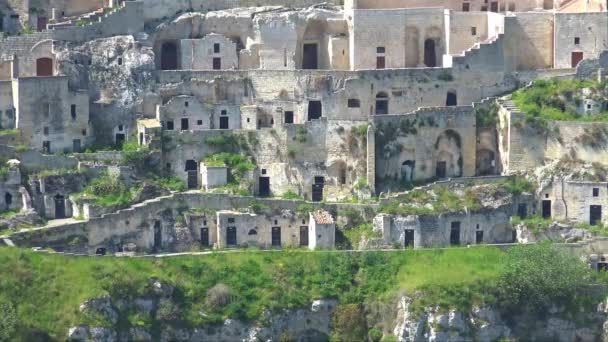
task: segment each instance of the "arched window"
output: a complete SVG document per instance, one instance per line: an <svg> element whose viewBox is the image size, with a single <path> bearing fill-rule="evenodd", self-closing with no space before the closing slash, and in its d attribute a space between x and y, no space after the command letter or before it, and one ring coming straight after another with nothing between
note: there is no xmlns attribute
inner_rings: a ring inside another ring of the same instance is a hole
<svg viewBox="0 0 608 342"><path fill-rule="evenodd" d="M383 92L381 92L376 95L376 107L375 114L377 115L381 115L388 114L389 112L389 101L387 93Z"/></svg>
<svg viewBox="0 0 608 342"><path fill-rule="evenodd" d="M424 64L428 67L437 67L436 46L435 40L431 39L426 39L424 45Z"/></svg>
<svg viewBox="0 0 608 342"><path fill-rule="evenodd" d="M248 235L251 236L257 235L257 230L255 229L251 229L250 231L249 229Z"/></svg>

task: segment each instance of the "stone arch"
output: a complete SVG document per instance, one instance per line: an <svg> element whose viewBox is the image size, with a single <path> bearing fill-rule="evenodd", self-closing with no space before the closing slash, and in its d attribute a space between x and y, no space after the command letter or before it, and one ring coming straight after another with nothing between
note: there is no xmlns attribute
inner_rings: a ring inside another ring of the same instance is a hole
<svg viewBox="0 0 608 342"><path fill-rule="evenodd" d="M332 163L328 169L328 172L329 176L336 179L336 184L339 185L345 185L347 182L347 165L344 161L340 160L337 161L333 163Z"/></svg>
<svg viewBox="0 0 608 342"><path fill-rule="evenodd" d="M43 77L53 76L53 59L48 57L44 57L36 59L36 76Z"/></svg>
<svg viewBox="0 0 608 342"><path fill-rule="evenodd" d="M176 43L172 41L168 41L161 44L161 70L178 70L178 48Z"/></svg>
<svg viewBox="0 0 608 342"><path fill-rule="evenodd" d="M401 179L407 183L411 183L414 179L415 167L415 160L414 160L408 159L410 160L405 160L401 165Z"/></svg>
<svg viewBox="0 0 608 342"><path fill-rule="evenodd" d="M378 92L376 96L376 101L375 114L378 115L388 114L389 112L389 98L387 93L385 92Z"/></svg>
<svg viewBox="0 0 608 342"><path fill-rule="evenodd" d="M442 39L441 41L442 31L440 28L434 26L426 30L423 50L424 54L423 60L426 67L437 67L441 65L441 47Z"/></svg>
<svg viewBox="0 0 608 342"><path fill-rule="evenodd" d="M405 50L405 67L417 67L419 64L419 32L418 28L414 27L406 27Z"/></svg>
<svg viewBox="0 0 608 342"><path fill-rule="evenodd" d="M435 160L436 172L435 174L437 178L456 177L462 176L462 165L463 161L462 156L462 140L459 133L453 130L449 129L438 136L435 145Z"/></svg>

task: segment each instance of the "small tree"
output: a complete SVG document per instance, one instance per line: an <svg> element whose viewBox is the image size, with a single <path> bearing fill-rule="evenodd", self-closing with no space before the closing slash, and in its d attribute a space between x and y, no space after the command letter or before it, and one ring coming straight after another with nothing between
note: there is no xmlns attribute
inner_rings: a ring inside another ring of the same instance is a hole
<svg viewBox="0 0 608 342"><path fill-rule="evenodd" d="M364 313L361 307L356 304L346 304L338 307L333 314L332 321L333 333L332 331L331 341L339 342L362 341L367 341L367 326Z"/></svg>
<svg viewBox="0 0 608 342"><path fill-rule="evenodd" d="M558 250L549 244L541 244L532 246L516 246L508 251L504 270L500 276L499 287L499 297L505 309L514 311L523 310L542 312L553 304L562 304L569 305L577 303L577 298L585 294L579 290L591 283L593 275L591 271L586 265L576 258Z"/></svg>

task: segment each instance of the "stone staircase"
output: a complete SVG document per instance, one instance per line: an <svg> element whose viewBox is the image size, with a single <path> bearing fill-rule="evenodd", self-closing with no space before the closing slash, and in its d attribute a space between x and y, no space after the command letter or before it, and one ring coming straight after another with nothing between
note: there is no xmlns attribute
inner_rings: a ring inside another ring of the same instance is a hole
<svg viewBox="0 0 608 342"><path fill-rule="evenodd" d="M482 58L479 56L491 56L494 54L492 50L496 50L497 44L501 44L505 33L501 33L484 41L476 43L470 48L464 51L460 54L456 54L452 55L452 64L467 64L467 61L474 60L477 58ZM502 65L502 63L497 63L497 65L500 64Z"/></svg>
<svg viewBox="0 0 608 342"><path fill-rule="evenodd" d="M76 16L62 18L62 22L53 23L47 25L47 28L52 30L68 28L72 27L76 27L80 25L80 23L86 23L83 26L91 24L102 21L106 17L111 14L124 8L125 7L124 2L118 7L110 8L100 8L92 12L87 13Z"/></svg>

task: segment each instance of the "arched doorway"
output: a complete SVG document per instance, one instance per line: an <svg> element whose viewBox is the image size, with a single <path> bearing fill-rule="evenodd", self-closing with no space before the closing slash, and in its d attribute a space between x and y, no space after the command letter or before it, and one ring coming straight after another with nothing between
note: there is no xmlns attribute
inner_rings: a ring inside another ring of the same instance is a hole
<svg viewBox="0 0 608 342"><path fill-rule="evenodd" d="M162 44L161 51L161 70L178 70L178 58L177 47L175 43L171 42L166 42Z"/></svg>
<svg viewBox="0 0 608 342"><path fill-rule="evenodd" d="M447 93L446 100L446 106L457 106L457 93L454 91L450 91Z"/></svg>
<svg viewBox="0 0 608 342"><path fill-rule="evenodd" d="M53 60L50 58L45 58L47 57L43 58L40 58L36 60L36 76L46 77L47 76L52 76L53 74Z"/></svg>
<svg viewBox="0 0 608 342"><path fill-rule="evenodd" d="M375 114L378 115L384 115L389 113L389 101L387 93L383 92L379 92L376 96L376 105Z"/></svg>
<svg viewBox="0 0 608 342"><path fill-rule="evenodd" d="M461 138L459 134L452 130L447 130L438 137L435 146L435 155L436 177L440 179L450 177L460 177L462 174L462 161Z"/></svg>
<svg viewBox="0 0 608 342"><path fill-rule="evenodd" d="M436 67L437 65L436 50L436 44L435 40L431 39L426 39L424 45L424 64L428 67Z"/></svg>
<svg viewBox="0 0 608 342"><path fill-rule="evenodd" d="M402 180L406 183L410 183L413 181L415 168L415 161L411 160L407 160L402 163L401 170L401 174Z"/></svg>
<svg viewBox="0 0 608 342"><path fill-rule="evenodd" d="M62 195L58 194L54 197L55 211L55 219L61 219L66 218L66 214L65 197Z"/></svg>
<svg viewBox="0 0 608 342"><path fill-rule="evenodd" d="M196 189L198 186L198 170L197 163L193 160L187 160L185 166L185 171L187 174L187 179L188 189Z"/></svg>
<svg viewBox="0 0 608 342"><path fill-rule="evenodd" d="M10 210L12 203L12 195L10 193L6 192L5 195L5 206L7 211Z"/></svg>

